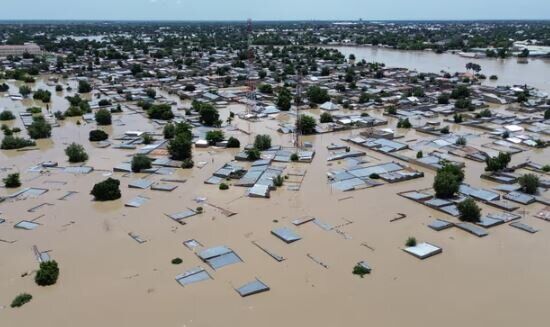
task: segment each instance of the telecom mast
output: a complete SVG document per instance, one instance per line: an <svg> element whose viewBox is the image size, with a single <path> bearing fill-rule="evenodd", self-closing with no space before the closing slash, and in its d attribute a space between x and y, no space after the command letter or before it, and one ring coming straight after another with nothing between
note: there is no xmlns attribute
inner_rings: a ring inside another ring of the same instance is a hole
<svg viewBox="0 0 550 327"><path fill-rule="evenodd" d="M297 75L296 80L296 96L295 100L296 112L296 123L294 135L294 145L297 149L301 148L301 144L300 135L301 135L300 122L301 117L300 114L300 107L302 100L302 83L301 85L302 78L301 74L302 74L301 70L300 70Z"/></svg>
<svg viewBox="0 0 550 327"><path fill-rule="evenodd" d="M253 73L254 60L253 39L253 31L252 20L248 18L247 25L247 55L248 59L247 72L247 80L248 92L246 102L246 112L248 124L248 130L249 136L251 132L250 122L252 110L256 104L255 90L256 92L256 82L252 75Z"/></svg>

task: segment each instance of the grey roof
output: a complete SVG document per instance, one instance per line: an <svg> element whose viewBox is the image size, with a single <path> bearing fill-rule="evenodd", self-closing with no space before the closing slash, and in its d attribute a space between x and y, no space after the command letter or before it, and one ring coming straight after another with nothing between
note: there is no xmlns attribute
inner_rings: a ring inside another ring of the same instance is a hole
<svg viewBox="0 0 550 327"><path fill-rule="evenodd" d="M87 174L91 173L94 169L93 167L85 166L68 166L63 169L63 172L67 173L76 174Z"/></svg>
<svg viewBox="0 0 550 327"><path fill-rule="evenodd" d="M448 200L436 198L433 198L423 203L429 206L438 208L447 206L453 203L449 201Z"/></svg>
<svg viewBox="0 0 550 327"><path fill-rule="evenodd" d="M453 226L453 223L444 220L438 219L436 219L427 226L437 231L440 231L449 228Z"/></svg>
<svg viewBox="0 0 550 327"><path fill-rule="evenodd" d="M193 210L189 209L183 211L171 214L167 214L167 216L174 220L180 222L181 224L181 220L183 220L193 216L197 215L197 212Z"/></svg>
<svg viewBox="0 0 550 327"><path fill-rule="evenodd" d="M205 260L218 256L226 254L232 252L232 250L224 246L216 246L218 247L214 247L206 249L197 254L201 259Z"/></svg>
<svg viewBox="0 0 550 327"><path fill-rule="evenodd" d="M487 216L483 217L481 217L479 222L476 223L476 224L485 228L488 228L496 226L504 223L504 221L499 219L492 218Z"/></svg>
<svg viewBox="0 0 550 327"><path fill-rule="evenodd" d="M442 252L441 248L429 243L423 242L425 243L420 243L415 246L402 249L406 252L420 259L425 259L434 255L438 254Z"/></svg>
<svg viewBox="0 0 550 327"><path fill-rule="evenodd" d="M35 198L49 191L47 190L49 189L34 188L30 187L32 188L26 188L15 193L10 196L10 198L16 198L21 200L24 199L31 198Z"/></svg>
<svg viewBox="0 0 550 327"><path fill-rule="evenodd" d="M152 181L144 179L138 179L130 182L129 181L128 187L133 188L145 189L150 187L153 183Z"/></svg>
<svg viewBox="0 0 550 327"><path fill-rule="evenodd" d="M483 237L488 235L488 232L482 228L472 224L461 222L463 223L457 223L456 226L461 229L479 237Z"/></svg>
<svg viewBox="0 0 550 327"><path fill-rule="evenodd" d="M198 255L202 260L206 262L214 269L218 269L225 266L237 263L242 261L238 255L230 249L224 246L217 246L201 251Z"/></svg>
<svg viewBox="0 0 550 327"><path fill-rule="evenodd" d="M429 194L413 191L410 192L402 193L400 195L409 199L417 201L428 199L432 197L430 194Z"/></svg>
<svg viewBox="0 0 550 327"><path fill-rule="evenodd" d="M532 203L536 201L535 197L528 194L523 193L519 192L511 192L503 196L505 199L526 205Z"/></svg>
<svg viewBox="0 0 550 327"><path fill-rule="evenodd" d="M176 276L175 278L178 283L183 286L202 281L206 280L211 279L210 275L204 268L200 267L195 267L181 274Z"/></svg>
<svg viewBox="0 0 550 327"><path fill-rule="evenodd" d="M270 289L267 285L258 279L255 279L254 281L247 283L240 287L235 290L243 297L256 294L263 292L269 291Z"/></svg>
<svg viewBox="0 0 550 327"><path fill-rule="evenodd" d="M521 230L528 232L532 234L538 232L538 229L532 227L520 222L515 222L510 224L510 226L511 226Z"/></svg>
<svg viewBox="0 0 550 327"><path fill-rule="evenodd" d="M287 243L291 243L297 241L301 239L301 237L288 227L283 227L272 230L271 233L282 240Z"/></svg>
<svg viewBox="0 0 550 327"><path fill-rule="evenodd" d="M248 196L253 197L261 197L268 198L270 193L270 187L266 185L256 184L248 190Z"/></svg>
<svg viewBox="0 0 550 327"><path fill-rule="evenodd" d="M165 183L153 183L151 187L152 190L163 191L170 192L176 189L178 186L173 184Z"/></svg>
<svg viewBox="0 0 550 327"><path fill-rule="evenodd" d="M39 226L39 224L34 222L23 220L14 225L15 228L23 229L28 230L33 230Z"/></svg>
<svg viewBox="0 0 550 327"><path fill-rule="evenodd" d="M147 202L148 198L142 196L138 196L125 203L125 206L137 208L141 206Z"/></svg>

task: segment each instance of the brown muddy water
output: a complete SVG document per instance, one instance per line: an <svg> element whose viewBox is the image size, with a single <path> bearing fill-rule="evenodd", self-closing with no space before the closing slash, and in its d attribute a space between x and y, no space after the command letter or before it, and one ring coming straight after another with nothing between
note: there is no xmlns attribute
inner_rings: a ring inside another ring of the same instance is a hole
<svg viewBox="0 0 550 327"><path fill-rule="evenodd" d="M494 58L466 58L462 57L457 54L449 53L438 54L432 51L412 51L396 50L382 47L358 46L336 46L330 48L335 48L347 57L351 54L355 54L358 61L364 59L368 62L383 62L389 67L400 67L423 72L439 73L443 70L451 73L458 72L464 72L467 63L472 62L479 64L482 68L481 73L487 76L483 83L491 86L504 85L522 85L526 84L550 93L550 80L548 77L550 70L550 59L530 58L528 64L521 64L517 63L517 58L498 59ZM497 75L499 80L493 81L489 79L489 75Z"/></svg>
<svg viewBox="0 0 550 327"><path fill-rule="evenodd" d="M305 137L314 144L316 155L312 164L293 163L286 169L305 169L307 173L299 193L283 188L272 193L271 199L252 199L244 196L245 188L231 187L227 192L202 182L233 157L236 151L216 149L196 149L194 155L195 162L207 162L206 166L168 176L110 173L114 166L128 159L136 151L96 148L87 141L87 134L96 124L76 125L75 119L69 119L53 130L51 140L38 142L39 150L22 152L0 151L0 167L21 172L24 187L44 187L50 190L38 198L0 204L1 217L7 221L0 225L0 239L15 243L0 242L0 326L7 326L261 326L337 326L370 324L376 326L543 326L548 319L547 302L550 295L549 224L532 216L543 207L535 203L525 208L523 222L542 230L534 236L504 225L490 229L490 236L478 238L455 228L440 232L433 231L425 226L435 218L454 219L397 195L401 191L431 187L434 174L431 170L416 167L427 175L420 179L346 193L332 190L325 177L328 169L344 166L344 162L327 164L327 145L359 132L345 132ZM97 169L89 175L73 175L56 172L32 173L26 169L46 160L58 161L61 167L68 165L63 150L72 141L83 144L90 156L87 164ZM194 238L207 247L225 245L234 250L244 262L213 271L181 242ZM37 267L32 245L50 254L60 264L60 277L56 285L48 287L35 286L33 272ZM121 180L122 199L106 203L93 202L89 192L94 184L110 175ZM421 261L403 252L404 241L410 236L443 247L443 254ZM138 177L158 181L162 178L188 179L171 193L127 188L128 182ZM277 134L277 119L248 124L236 118L235 124L245 130L272 135L275 144L290 146L292 136ZM142 115L114 115L126 126L115 124L107 129L111 135L121 135L127 130L156 131L155 127ZM176 283L174 276L196 266L206 267L215 279L183 287ZM190 218L183 227L164 215L199 206L194 200L199 195L207 198L203 214ZM269 292L242 298L233 289L257 277L272 288ZM475 186L490 188L497 184L478 179L485 164L467 161L466 182ZM270 229L283 226L293 228L303 239L289 245L270 235ZM290 221L306 215L314 216L334 226L344 224L339 231L325 231L311 222L295 228ZM513 157L513 162L520 162L528 157L537 162L550 162L549 150L532 150ZM33 301L18 309L9 308L10 301L20 292L32 293ZM354 264L365 259L374 269L363 279L351 274ZM489 141L482 131L455 126L453 132L479 134L469 145L480 145ZM22 219L35 220L42 225L32 231L14 229L13 225ZM139 194L151 199L138 209L124 207L124 203ZM287 259L278 263L253 245L252 240ZM393 161L390 157L367 150L369 164ZM413 131L401 130L405 141L430 137ZM3 97L0 107L23 109L31 103L15 104ZM239 132L225 132L245 144L253 138ZM62 94L53 99L53 108L66 109ZM128 236L131 231L148 241L140 245ZM213 205L233 211L236 215L227 217ZM221 114L244 109L238 105L230 105ZM66 200L57 200L68 191L79 192ZM176 257L184 259L182 265L171 265L170 260ZM27 210L43 203L52 203L31 213ZM407 218L389 223L399 213L407 214ZM498 210L482 205L484 214ZM309 258L308 254L327 265L323 267ZM0 189L2 196L14 192ZM14 125L22 127L19 118Z"/></svg>

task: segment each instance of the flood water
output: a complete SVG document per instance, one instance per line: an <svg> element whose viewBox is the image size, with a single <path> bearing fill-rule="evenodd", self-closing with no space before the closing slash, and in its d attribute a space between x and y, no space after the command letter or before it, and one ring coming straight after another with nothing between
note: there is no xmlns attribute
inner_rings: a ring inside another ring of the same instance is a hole
<svg viewBox="0 0 550 327"><path fill-rule="evenodd" d="M550 59L540 59L530 58L528 64L518 64L516 58L501 59L487 58L465 58L455 54L449 53L437 54L432 51L403 51L377 47L338 46L333 48L337 49L347 57L351 54L355 54L358 61L364 59L368 62L380 62L384 63L389 67L401 67L422 72L439 73L443 70L452 73L466 71L465 65L470 62L473 62L481 65L482 69L481 73L487 76L487 80L482 83L489 85L517 85L528 84L550 93ZM499 80L493 81L489 80L489 75L497 75Z"/></svg>

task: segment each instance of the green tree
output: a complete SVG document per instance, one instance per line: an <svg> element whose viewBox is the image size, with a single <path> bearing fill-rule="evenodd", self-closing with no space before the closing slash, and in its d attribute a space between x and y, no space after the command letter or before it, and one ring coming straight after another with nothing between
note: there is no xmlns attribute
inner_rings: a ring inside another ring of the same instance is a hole
<svg viewBox="0 0 550 327"><path fill-rule="evenodd" d="M19 93L24 97L27 97L32 91L30 87L26 85L22 85L19 89Z"/></svg>
<svg viewBox="0 0 550 327"><path fill-rule="evenodd" d="M485 171L495 172L500 171L507 168L507 167L511 160L511 155L508 153L499 152L498 156L494 157L490 157L486 159L486 166Z"/></svg>
<svg viewBox="0 0 550 327"><path fill-rule="evenodd" d="M316 132L316 125L317 125L314 117L308 115L302 114L298 117L296 124L297 131L301 134L306 135L315 134Z"/></svg>
<svg viewBox="0 0 550 327"><path fill-rule="evenodd" d="M109 201L118 199L122 196L119 188L120 184L120 180L109 178L105 180L94 185L90 195L93 195L96 201Z"/></svg>
<svg viewBox="0 0 550 327"><path fill-rule="evenodd" d="M262 151L270 149L272 145L271 142L271 138L269 135L261 134L262 135L257 135L255 138L254 144L254 148L258 149L258 150Z"/></svg>
<svg viewBox="0 0 550 327"><path fill-rule="evenodd" d="M211 130L213 131L208 131L206 134L206 139L210 145L214 145L218 143L223 141L225 137L223 131L219 130Z"/></svg>
<svg viewBox="0 0 550 327"><path fill-rule="evenodd" d="M109 110L105 109L101 108L103 109L99 109L95 114L95 119L98 125L111 125L112 123L112 118L111 113Z"/></svg>
<svg viewBox="0 0 550 327"><path fill-rule="evenodd" d="M27 128L29 136L33 139L38 139L49 138L51 135L51 130L52 128L50 124L45 121L44 117L42 115L33 117L33 121L29 127Z"/></svg>
<svg viewBox="0 0 550 327"><path fill-rule="evenodd" d="M172 160L178 160L182 161L186 159L192 159L192 144L191 139L184 134L180 133L176 134L175 138L171 140L168 145L168 151L170 155Z"/></svg>
<svg viewBox="0 0 550 327"><path fill-rule="evenodd" d="M147 111L149 118L153 119L164 120L169 120L174 118L174 114L173 113L170 105L168 104L155 104L150 107Z"/></svg>
<svg viewBox="0 0 550 327"><path fill-rule="evenodd" d="M90 83L84 80L80 80L78 86L78 92L81 93L89 93L92 91L92 87L91 87Z"/></svg>
<svg viewBox="0 0 550 327"><path fill-rule="evenodd" d="M20 307L29 302L32 300L32 295L31 295L27 293L21 293L12 300L10 307L13 308Z"/></svg>
<svg viewBox="0 0 550 327"><path fill-rule="evenodd" d="M59 268L57 263L54 259L49 261L45 261L40 264L40 268L37 272L35 276L35 282L40 286L47 286L52 285L56 283L59 275Z"/></svg>
<svg viewBox="0 0 550 327"><path fill-rule="evenodd" d="M518 179L518 182L525 193L533 195L537 193L539 185L540 185L540 181L538 176L534 174L525 174Z"/></svg>
<svg viewBox="0 0 550 327"><path fill-rule="evenodd" d="M240 142L237 138L233 137L230 137L228 140L227 144L227 148L240 148Z"/></svg>
<svg viewBox="0 0 550 327"><path fill-rule="evenodd" d="M20 178L20 174L18 173L11 173L13 174L8 174L6 178L3 179L4 185L7 188L16 188L21 186Z"/></svg>
<svg viewBox="0 0 550 327"><path fill-rule="evenodd" d="M321 104L330 101L330 97L328 94L327 90L321 88L321 87L314 85L316 86L310 86L307 91L307 96L310 102L316 104Z"/></svg>
<svg viewBox="0 0 550 327"><path fill-rule="evenodd" d="M152 160L144 154L137 154L133 156L131 164L131 168L133 172L137 173L145 169L150 169L152 166Z"/></svg>
<svg viewBox="0 0 550 327"><path fill-rule="evenodd" d="M276 102L277 107L281 110L286 111L290 110L292 101L292 96L289 90L285 88L283 88L278 94Z"/></svg>
<svg viewBox="0 0 550 327"><path fill-rule="evenodd" d="M93 142L97 142L107 140L108 138L108 134L105 132L101 130L91 130L89 133L89 141Z"/></svg>
<svg viewBox="0 0 550 327"><path fill-rule="evenodd" d="M325 112L320 115L320 123L329 123L333 122L333 118L331 114L326 112Z"/></svg>
<svg viewBox="0 0 550 327"><path fill-rule="evenodd" d="M0 113L0 121L7 121L14 120L16 118L14 114L12 112L8 110L5 110Z"/></svg>
<svg viewBox="0 0 550 327"><path fill-rule="evenodd" d="M464 179L464 172L458 167L452 164L446 163L438 170L434 180L433 187L436 193L436 197L444 199L451 198L456 194L459 190L460 185Z"/></svg>
<svg viewBox="0 0 550 327"><path fill-rule="evenodd" d="M84 162L88 160L88 156L83 146L79 144L73 143L72 143L65 149L65 153L68 157L69 162L74 163Z"/></svg>
<svg viewBox="0 0 550 327"><path fill-rule="evenodd" d="M457 207L460 214L459 218L461 221L472 222L479 222L481 217L481 210L473 199L468 198L463 201L457 204Z"/></svg>

